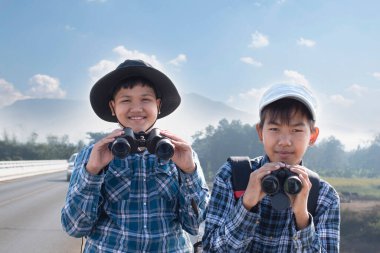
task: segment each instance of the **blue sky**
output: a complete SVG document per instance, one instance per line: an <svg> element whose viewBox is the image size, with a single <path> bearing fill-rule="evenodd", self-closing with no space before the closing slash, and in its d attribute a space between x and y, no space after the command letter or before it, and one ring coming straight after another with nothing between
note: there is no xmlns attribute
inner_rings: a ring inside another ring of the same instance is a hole
<svg viewBox="0 0 380 253"><path fill-rule="evenodd" d="M308 86L315 92L319 103L317 122L321 129L321 138L335 135L348 149L368 143L380 130L380 106L378 102L380 95L380 24L380 1L305 1L285 0L229 1L225 0L213 1L126 1L116 0L20 1L0 0L0 108L11 104L18 99L33 98L88 99L88 94L92 85L99 77L112 70L126 58L142 58L166 73L172 78L181 93L197 93L216 101L221 101L235 108L250 112L256 117L258 100L265 88L274 83L289 81L298 82Z"/></svg>

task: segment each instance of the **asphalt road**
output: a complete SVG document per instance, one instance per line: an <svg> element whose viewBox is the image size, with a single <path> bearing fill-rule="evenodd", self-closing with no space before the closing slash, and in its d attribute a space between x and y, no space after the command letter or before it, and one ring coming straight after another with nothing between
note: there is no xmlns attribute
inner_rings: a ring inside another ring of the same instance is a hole
<svg viewBox="0 0 380 253"><path fill-rule="evenodd" d="M60 217L60 211L63 205L68 185L66 181L66 171L61 172L30 177L8 181L0 182L0 253L22 253L26 252L45 253L58 253L75 252L80 253L81 249L81 239L69 237L61 228Z"/></svg>
<svg viewBox="0 0 380 253"><path fill-rule="evenodd" d="M82 240L77 238L70 237L62 230L60 220L60 211L63 206L68 186L68 182L66 182L66 171L40 175L7 181L0 181L0 253L22 253L26 252L31 253L80 253ZM193 243L198 239L194 236L190 236ZM201 230L204 230L202 225Z"/></svg>

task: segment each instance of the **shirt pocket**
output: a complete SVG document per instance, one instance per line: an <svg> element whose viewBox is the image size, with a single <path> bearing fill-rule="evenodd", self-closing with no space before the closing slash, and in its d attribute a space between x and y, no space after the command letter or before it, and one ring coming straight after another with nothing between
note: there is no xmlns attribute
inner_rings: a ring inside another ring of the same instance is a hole
<svg viewBox="0 0 380 253"><path fill-rule="evenodd" d="M131 184L131 170L125 166L118 166L110 165L107 171L107 174L105 178L105 190L106 198L111 202L118 202L122 200L127 200L129 196L130 192Z"/></svg>
<svg viewBox="0 0 380 253"><path fill-rule="evenodd" d="M170 164L164 164L166 165L161 165L156 168L155 173L155 182L158 195L168 201L173 202L176 200L179 193L178 173L176 167L172 165L171 167Z"/></svg>

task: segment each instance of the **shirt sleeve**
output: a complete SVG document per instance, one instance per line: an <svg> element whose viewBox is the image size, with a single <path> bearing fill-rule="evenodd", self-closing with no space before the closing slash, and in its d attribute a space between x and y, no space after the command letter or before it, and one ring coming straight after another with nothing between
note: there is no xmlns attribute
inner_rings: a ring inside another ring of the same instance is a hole
<svg viewBox="0 0 380 253"><path fill-rule="evenodd" d="M87 172L85 167L92 149L92 147L89 147L82 150L75 162L75 166L67 194L65 204L61 212L61 221L63 229L70 235L76 237L81 237L89 234L98 218L99 212L99 206L102 204L101 189L104 179L104 173L97 175L93 175Z"/></svg>
<svg viewBox="0 0 380 253"><path fill-rule="evenodd" d="M205 233L203 237L204 249L207 252L245 252L249 244L253 239L253 232L260 221L260 206L251 211L246 210L242 203L242 197L237 201L234 199L232 187L230 181L231 168L229 163L226 163L221 169L216 177L213 188L206 219Z"/></svg>
<svg viewBox="0 0 380 253"><path fill-rule="evenodd" d="M180 183L179 210L179 218L182 226L185 231L192 235L197 235L200 224L204 221L206 209L209 199L209 192L199 160L195 151L193 154L196 167L195 171L193 173L189 174L183 172L178 168L179 179Z"/></svg>
<svg viewBox="0 0 380 253"><path fill-rule="evenodd" d="M339 252L340 234L340 203L338 194L330 185L323 181L321 181L321 185L316 213L314 219L311 215L311 222L309 226L302 230L296 231L292 239L294 252L327 252L332 253Z"/></svg>

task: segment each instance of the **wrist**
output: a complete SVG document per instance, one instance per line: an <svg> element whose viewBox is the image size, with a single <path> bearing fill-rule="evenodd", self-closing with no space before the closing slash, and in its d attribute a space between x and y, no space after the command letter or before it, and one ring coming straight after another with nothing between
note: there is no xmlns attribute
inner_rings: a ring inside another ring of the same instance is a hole
<svg viewBox="0 0 380 253"><path fill-rule="evenodd" d="M195 169L196 171L197 166L194 162L193 166L186 169L179 168L183 171L183 172L187 174L191 174L194 173Z"/></svg>
<svg viewBox="0 0 380 253"><path fill-rule="evenodd" d="M248 198L250 197L245 194L244 194L242 198L242 203L246 210L247 209L249 211L253 209L258 203L258 201L254 199Z"/></svg>
<svg viewBox="0 0 380 253"><path fill-rule="evenodd" d="M308 212L303 212L301 213L294 213L295 217L295 219L296 225L298 230L301 230L309 226L310 222L310 216Z"/></svg>
<svg viewBox="0 0 380 253"><path fill-rule="evenodd" d="M100 168L100 169L90 165L91 164L86 164L85 167L86 171L92 175L98 175L102 170L102 168Z"/></svg>

